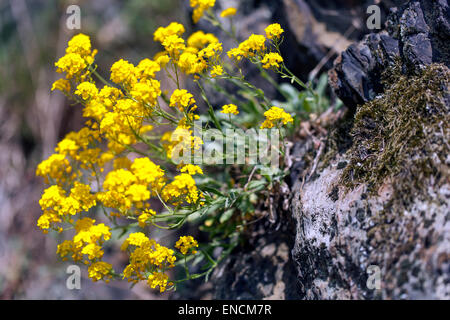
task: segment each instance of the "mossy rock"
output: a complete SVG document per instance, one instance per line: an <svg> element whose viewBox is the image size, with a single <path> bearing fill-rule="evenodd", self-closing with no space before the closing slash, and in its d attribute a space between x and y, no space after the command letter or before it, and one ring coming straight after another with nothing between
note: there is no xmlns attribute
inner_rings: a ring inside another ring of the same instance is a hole
<svg viewBox="0 0 450 320"><path fill-rule="evenodd" d="M385 93L373 100L359 107L355 115L354 126L352 130L353 144L348 153L350 157L350 163L344 170L342 181L347 187L352 188L359 184L368 184L370 192L374 193L387 178L394 180L395 191L400 192L403 200L421 195L421 190L427 186L425 182L432 176L436 185L443 184L448 177L450 128L449 80L450 72L446 66L438 64L432 64L410 76L402 74L399 65L388 70L385 74Z"/></svg>

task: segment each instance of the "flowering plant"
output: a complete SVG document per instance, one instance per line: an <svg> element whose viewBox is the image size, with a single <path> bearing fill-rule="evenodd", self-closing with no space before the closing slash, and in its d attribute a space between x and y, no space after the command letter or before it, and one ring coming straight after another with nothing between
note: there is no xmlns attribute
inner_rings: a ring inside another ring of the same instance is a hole
<svg viewBox="0 0 450 320"><path fill-rule="evenodd" d="M231 19L237 10L229 7L218 17L212 12L215 0L191 0L194 23L204 17L236 41L236 46L223 54L223 45L214 34L198 31L184 39L184 25L175 22L154 31L154 39L164 49L152 59L145 58L135 65L121 58L111 66L109 81L100 75L95 62L96 50L92 48L90 38L83 34L75 35L68 43L65 55L56 62L57 72L66 75L53 84L52 90L60 90L70 99L83 107L83 116L87 119L80 131L68 133L55 149L55 153L38 165L36 174L44 178L49 187L45 189L39 202L43 212L36 224L46 234L49 230L72 233L72 238L58 244L57 253L65 260L69 259L88 265L89 277L94 281L121 278L134 283L146 280L149 286L160 290L173 289L181 282L203 276L208 277L213 269L238 243L239 237L249 224L263 214L259 199L283 179L286 173L282 166L274 167L269 164L237 163L233 153L230 166L224 165L224 160L230 160L229 155L216 149L213 163L195 161L198 152L215 144L203 134L208 128L215 128L216 135L225 139L227 129L274 129L277 134L284 136L283 127L292 124L298 117L271 103L264 93L245 78L241 65L241 60L247 60L258 68L263 76L280 89L267 70L271 70L314 94L313 90L298 79L286 66L280 52L284 31L278 23L265 28L266 35L253 35L239 43L233 29L227 31L222 23L223 19ZM210 235L209 243L200 244L191 236L181 236L172 249L147 236L150 229L178 229L187 222L193 222ZM104 259L104 249L115 238L126 236L120 248L129 255L129 264L120 273ZM215 89L230 101L217 111L207 97L206 86ZM205 107L198 107L198 98L181 86L182 77L189 77L197 86ZM277 159L284 154L284 146L264 144L258 135L255 150L270 149ZM184 268L186 277L182 279L169 279L169 270L178 266ZM160 76L168 77L176 88L171 94L161 88ZM238 94L225 90L217 81L229 81L239 90ZM203 262L202 272L192 274L189 267ZM215 171L212 164L222 168ZM206 108L208 113L197 112ZM233 139L232 148L238 143ZM219 247L220 254L214 254Z"/></svg>

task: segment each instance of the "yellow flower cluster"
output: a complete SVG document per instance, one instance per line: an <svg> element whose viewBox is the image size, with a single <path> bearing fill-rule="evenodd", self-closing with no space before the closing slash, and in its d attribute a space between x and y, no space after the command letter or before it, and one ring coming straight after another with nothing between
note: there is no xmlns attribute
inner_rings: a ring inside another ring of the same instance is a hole
<svg viewBox="0 0 450 320"><path fill-rule="evenodd" d="M172 59L175 65L188 75L199 75L203 73L210 67L217 71L219 70L220 58L219 58L222 51L222 45L214 35L209 33L207 34L202 31L195 32L185 41L181 36L185 31L184 26L176 22L172 22L166 27L161 27L156 30L154 34L154 39L162 44L164 51L159 54L159 57L170 57L167 59ZM168 62L166 58L164 63Z"/></svg>
<svg viewBox="0 0 450 320"><path fill-rule="evenodd" d="M198 246L198 242L191 236L181 236L177 242L176 241L175 247L180 250L180 252L184 255L186 255L190 249L199 247ZM194 254L198 251L195 250L192 250L192 254Z"/></svg>
<svg viewBox="0 0 450 320"><path fill-rule="evenodd" d="M156 212L150 209L145 209L143 213L138 217L138 225L142 228L144 228L147 224L150 218L156 215Z"/></svg>
<svg viewBox="0 0 450 320"><path fill-rule="evenodd" d="M106 85L99 89L91 76L95 73L95 68L88 69L93 63L96 50L92 50L89 37L81 34L73 37L64 56L56 64L59 72L66 72L66 79L59 79L52 85L52 90L59 90L83 105L83 116L89 119L84 127L76 132L70 132L58 144L53 154L38 165L36 174L43 177L50 186L45 189L39 202L43 212L36 225L45 233L50 229L61 232L65 226L76 231L72 240L67 240L58 245L57 253L64 259L71 259L89 264L89 276L94 281L111 279L113 275L112 265L101 260L104 253L102 245L111 235L109 227L104 224L95 224L95 220L85 216L98 204L105 210L112 209L111 216L137 219L138 225L144 229L158 213L150 209L150 199L154 197L173 205L184 203L194 206L203 197L191 175L204 174L200 167L188 164L179 168L182 173L169 180L163 169L146 156L129 160L126 155L129 148L138 143L138 138L154 127L145 120L164 115L158 100L162 93L159 82L155 77L171 61L183 71L199 74L205 71L210 63L215 63L222 47L215 35L198 32L187 39L188 48L181 36L184 32L184 25L173 23L165 28L158 28L153 37L162 44L165 50L151 59L143 59L135 66L122 58L112 65L110 79L117 87ZM175 260L174 252L139 233L134 233L124 242L123 247L134 246L134 250L130 253L130 263L124 271L125 276L133 281L146 279L152 288L159 287L162 292L169 283L163 269L172 267ZM193 137L189 123L198 118L193 112L196 108L194 96L186 90L176 89L170 99L170 106L175 107L184 114L173 131L168 131L161 140L162 146L172 149L180 143L188 143L190 148L198 148L203 142L197 137ZM194 56L194 62L189 62L189 54ZM102 182L99 176L103 171L105 176ZM95 183L96 192L90 188ZM106 169L110 161L112 169Z"/></svg>
<svg viewBox="0 0 450 320"><path fill-rule="evenodd" d="M282 56L277 52L267 52L266 41L268 39L273 41L273 43L277 43L284 31L279 24L275 23L268 26L265 30L267 36L253 34L246 40L240 43L238 47L230 49L227 53L229 58L239 62L243 58L253 59L257 58L265 69L278 69L283 61Z"/></svg>
<svg viewBox="0 0 450 320"><path fill-rule="evenodd" d="M82 99L85 100L91 99L96 97L98 93L98 90L94 83L86 82L82 82L77 86L77 90L75 92L76 95L81 96Z"/></svg>
<svg viewBox="0 0 450 320"><path fill-rule="evenodd" d="M147 277L148 284L153 288L160 286L160 292L164 292L168 283L168 276L163 272L169 268L173 268L176 260L174 253L174 251L158 244L155 240L150 239L141 232L131 233L122 245L121 249L126 250L130 252L130 259L129 263L125 268L123 272L123 278L127 278L129 282L136 282L146 279L146 274L150 273Z"/></svg>
<svg viewBox="0 0 450 320"><path fill-rule="evenodd" d="M174 35L180 36L184 34L185 30L184 26L181 24L176 22L172 22L166 27L159 27L154 33L154 41L156 41L162 43L168 37Z"/></svg>
<svg viewBox="0 0 450 320"><path fill-rule="evenodd" d="M48 184L51 178L53 180L58 184L61 184L67 180L67 175L72 172L72 168L69 161L64 154L53 154L47 159L41 162L38 166L36 171L36 175L40 176L45 178L45 182Z"/></svg>
<svg viewBox="0 0 450 320"><path fill-rule="evenodd" d="M219 76L223 75L224 71L223 67L219 65L217 65L213 67L211 71L211 77L214 78L218 76Z"/></svg>
<svg viewBox="0 0 450 320"><path fill-rule="evenodd" d="M129 86L135 83L137 80L135 69L134 65L125 60L121 59L120 60L114 63L111 68L111 73L110 77L111 81L112 81L117 84L122 84L126 86Z"/></svg>
<svg viewBox="0 0 450 320"><path fill-rule="evenodd" d="M186 90L185 89L179 90L181 89L176 89L172 94L170 100L170 107L176 107L182 112L183 112L189 108L190 106L195 104L195 99L194 101L193 95Z"/></svg>
<svg viewBox="0 0 450 320"><path fill-rule="evenodd" d="M57 68L57 72L62 73L66 73L66 79L70 79L75 78L81 79L87 76L89 73L87 70L83 75L82 73L87 67L93 63L97 51L91 49L91 45L90 38L86 35L82 34L78 34L70 40L66 49L66 54L58 60L55 64Z"/></svg>
<svg viewBox="0 0 450 320"><path fill-rule="evenodd" d="M185 173L183 172L187 172L189 175L202 174L203 174L203 172L201 168L199 166L191 164L188 164L181 167L180 172Z"/></svg>
<svg viewBox="0 0 450 320"><path fill-rule="evenodd" d="M219 43L219 40L214 34L210 33L206 33L200 30L199 30L188 37L187 42L189 50L195 52L194 48L195 50L196 48L198 52L199 51L204 48L209 44L215 43Z"/></svg>
<svg viewBox="0 0 450 320"><path fill-rule="evenodd" d="M261 62L263 66L263 68L268 69L272 68L276 69L280 67L279 63L283 63L283 59L280 54L272 52L268 53L263 57L263 58Z"/></svg>
<svg viewBox="0 0 450 320"><path fill-rule="evenodd" d="M106 262L100 261L99 261L90 265L88 269L89 278L90 278L95 282L101 280L105 280L105 282L108 282L112 277L111 273L112 269L112 265Z"/></svg>
<svg viewBox="0 0 450 320"><path fill-rule="evenodd" d="M165 183L164 171L159 166L154 164L149 158L144 157L135 159L129 170L123 168L111 171L107 174L103 183L103 188L105 191L97 193L97 197L105 206L117 209L124 215L128 215L133 206L138 210L148 205L146 202L153 195L160 191Z"/></svg>
<svg viewBox="0 0 450 320"><path fill-rule="evenodd" d="M174 180L164 188L162 192L162 196L164 200L171 203L175 205L179 205L184 201L190 204L197 203L201 196L201 194L197 188L195 181L189 173L182 173L182 174L175 176Z"/></svg>
<svg viewBox="0 0 450 320"><path fill-rule="evenodd" d="M81 261L88 265L89 277L94 281L107 281L117 276L111 264L103 261L104 243L112 237L110 227L93 219L100 209L113 226L127 230L127 226L117 224L117 219L134 221L133 227L145 229L149 226L160 227L161 220L170 225L180 212L194 212L207 203L210 195L197 186L196 179L203 174L202 168L186 161L183 153L200 150L203 140L193 134L194 120L200 119L194 94L180 86L182 74L191 75L202 89L200 80L215 82L229 80L242 82L244 87L252 84L243 82L243 72L239 70L242 78L233 75L233 65L222 61L223 45L214 34L198 31L183 39L185 28L181 23L173 22L165 27L158 27L152 38L163 47L153 58L144 58L136 65L124 59L112 63L109 76L104 78L97 73L94 59L97 53L87 35L77 34L69 42L65 54L55 64L58 73L65 73L65 77L54 82L51 90L59 90L82 106L82 116L88 119L80 130L68 133L56 146L55 152L37 166L36 174L44 178L46 184L51 184L44 190L39 203L43 212L36 224L46 234L50 229L60 232L74 229L73 238L58 244L57 253L65 260ZM150 288L158 288L162 292L174 284L169 279L167 270L175 266L175 251L158 243L141 232L133 232L122 244L121 249L129 253L129 262L123 271L123 277L132 282L146 280ZM267 69L281 70L285 67L278 48L283 30L278 23L266 27L266 35L253 35L226 53L234 64L244 58ZM294 121L282 108L273 107L263 114L266 118L260 128L278 127ZM209 20L219 22L210 8L215 5L215 0L190 0L194 23L204 16ZM199 243L191 236L182 236L174 245L182 254L195 253ZM172 94L161 90L160 73L164 73L176 86ZM227 104L222 107L221 114L239 115L237 105ZM165 211L158 213L151 209L150 201L159 201ZM221 12L221 17L232 17L238 10L229 8ZM220 127L218 120L211 116L212 122ZM158 133L148 134L156 125ZM272 46L278 52L270 52ZM183 155L183 161L176 161Z"/></svg>
<svg viewBox="0 0 450 320"><path fill-rule="evenodd" d="M281 36L284 32L284 31L278 23L274 23L265 28L266 35L268 39L273 40L275 40L281 37Z"/></svg>
<svg viewBox="0 0 450 320"><path fill-rule="evenodd" d="M39 202L43 213L38 220L37 225L41 230L46 231L50 228L57 230L59 230L54 223L60 222L64 219L68 219L69 217L81 212L87 211L92 207L96 205L96 201L95 196L91 195L89 186L76 181L74 186L70 191L69 196L66 196L64 189L57 185L53 185L46 189L45 190Z"/></svg>
<svg viewBox="0 0 450 320"><path fill-rule="evenodd" d="M247 58L254 57L258 55L262 55L266 49L265 43L266 39L263 35L258 35L252 34L248 39L240 43L239 46L228 51L229 58L233 58L239 61L244 57Z"/></svg>
<svg viewBox="0 0 450 320"><path fill-rule="evenodd" d="M74 235L73 240L66 240L58 245L57 252L63 260L67 260L67 256L69 256L75 261L80 261L84 259L84 264L90 264L89 270L89 277L96 281L105 278L111 278L112 265L101 261L104 253L102 249L102 244L106 241L110 239L111 235L110 228L104 224L95 224L95 220L86 217L77 221L75 225L76 234Z"/></svg>
<svg viewBox="0 0 450 320"><path fill-rule="evenodd" d="M161 272L154 272L149 275L148 278L147 282L150 287L154 289L155 288L159 286L161 294L165 291L168 284L168 275Z"/></svg>
<svg viewBox="0 0 450 320"><path fill-rule="evenodd" d="M215 4L215 0L190 0L190 6L194 9L192 17L194 23L197 23L208 9L212 8Z"/></svg>
<svg viewBox="0 0 450 320"><path fill-rule="evenodd" d="M58 90L63 92L63 93L67 94L69 93L71 88L70 81L69 81L66 79L57 79L52 85L51 91Z"/></svg>
<svg viewBox="0 0 450 320"><path fill-rule="evenodd" d="M237 9L233 7L229 7L231 8L228 8L222 11L220 15L223 18L232 16L236 15L237 11Z"/></svg>
<svg viewBox="0 0 450 320"><path fill-rule="evenodd" d="M222 108L221 113L228 114L232 114L237 115L239 114L238 107L236 105L232 104L227 104L229 105L224 105Z"/></svg>
<svg viewBox="0 0 450 320"><path fill-rule="evenodd" d="M264 113L264 115L266 119L261 126L261 129L268 128L278 127L281 124L285 125L293 122L293 119L291 115L287 113L281 108L273 106L269 110Z"/></svg>

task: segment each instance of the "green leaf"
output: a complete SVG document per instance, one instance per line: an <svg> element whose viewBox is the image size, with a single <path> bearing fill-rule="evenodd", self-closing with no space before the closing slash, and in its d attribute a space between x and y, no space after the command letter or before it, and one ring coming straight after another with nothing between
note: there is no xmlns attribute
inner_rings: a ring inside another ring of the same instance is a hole
<svg viewBox="0 0 450 320"><path fill-rule="evenodd" d="M201 186L201 189L208 192L213 193L220 196L225 197L225 195L223 193L216 189L211 187L205 186Z"/></svg>
<svg viewBox="0 0 450 320"><path fill-rule="evenodd" d="M250 190L257 189L255 188L261 187L267 184L267 182L264 178L263 180L256 180L252 181L247 185L247 189Z"/></svg>
<svg viewBox="0 0 450 320"><path fill-rule="evenodd" d="M235 208L231 208L231 209L226 210L221 216L219 220L220 223L223 223L229 220L232 216L235 210Z"/></svg>
<svg viewBox="0 0 450 320"><path fill-rule="evenodd" d="M221 131L222 131L222 128L215 114L215 112L211 106L210 105L208 112L212 120L217 128Z"/></svg>

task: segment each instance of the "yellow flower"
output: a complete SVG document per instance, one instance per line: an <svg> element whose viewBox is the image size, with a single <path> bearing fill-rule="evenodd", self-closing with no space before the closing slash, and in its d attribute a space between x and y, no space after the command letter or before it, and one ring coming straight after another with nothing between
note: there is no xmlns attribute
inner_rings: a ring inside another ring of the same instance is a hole
<svg viewBox="0 0 450 320"><path fill-rule="evenodd" d="M291 115L287 113L281 108L273 106L273 107L264 113L264 115L266 119L263 123L260 128L262 129L267 128L272 128L277 125L281 122L284 126L285 124L293 122L293 119Z"/></svg>
<svg viewBox="0 0 450 320"><path fill-rule="evenodd" d="M62 221L60 216L56 213L52 211L44 211L44 212L39 218L37 222L37 226L44 232L42 233L47 233L49 228L54 226L56 223L60 223Z"/></svg>
<svg viewBox="0 0 450 320"><path fill-rule="evenodd" d="M145 104L152 106L156 105L157 99L161 94L160 83L158 80L150 79L148 80L143 80L137 83L133 84L130 93L136 100Z"/></svg>
<svg viewBox="0 0 450 320"><path fill-rule="evenodd" d="M133 199L125 194L129 188L137 182L136 176L131 172L127 170L123 169L119 169L110 172L107 174L103 183L103 188L105 191L97 195L98 200L100 201L107 207L115 208L119 210L125 211L131 209L133 203Z"/></svg>
<svg viewBox="0 0 450 320"><path fill-rule="evenodd" d="M181 236L177 242L176 241L175 247L179 249L182 254L184 255L188 253L189 249L198 247L198 242L191 236ZM194 253L195 255L196 251L194 249L192 253Z"/></svg>
<svg viewBox="0 0 450 320"><path fill-rule="evenodd" d="M111 68L111 73L110 78L114 83L119 84L129 85L133 84L137 81L135 73L135 69L134 65L133 65L127 61L120 59L120 60L114 63Z"/></svg>
<svg viewBox="0 0 450 320"><path fill-rule="evenodd" d="M183 173L186 172L191 175L199 174L203 174L203 172L201 168L199 166L191 164L186 164L188 165L184 165L179 171Z"/></svg>
<svg viewBox="0 0 450 320"><path fill-rule="evenodd" d="M89 256L88 257L88 259L93 261L98 258L100 258L103 256L104 252L102 249L102 247L94 243L90 243L86 245L81 249L81 254Z"/></svg>
<svg viewBox="0 0 450 320"><path fill-rule="evenodd" d="M224 105L222 108L221 113L226 114L232 114L236 115L240 113L239 112L237 106L233 104L227 104L229 105Z"/></svg>
<svg viewBox="0 0 450 320"><path fill-rule="evenodd" d="M177 60L179 56L183 51L186 48L184 40L180 37L176 35L171 35L167 37L166 37L162 43L162 44L169 55L171 57Z"/></svg>
<svg viewBox="0 0 450 320"><path fill-rule="evenodd" d="M108 110L112 110L113 107L117 101L119 99L123 97L123 93L120 89L108 86L104 86L100 91L98 97L100 103L104 105Z"/></svg>
<svg viewBox="0 0 450 320"><path fill-rule="evenodd" d="M231 48L227 53L227 54L230 59L235 59L236 61L240 61L244 55L244 53L241 49L237 48Z"/></svg>
<svg viewBox="0 0 450 320"><path fill-rule="evenodd" d="M227 54L230 59L233 58L239 61L244 57L247 58L252 57L263 54L266 48L265 45L266 38L262 35L258 35L252 34L248 39L244 41L239 44L238 48L233 48L229 50Z"/></svg>
<svg viewBox="0 0 450 320"><path fill-rule="evenodd" d="M143 79L154 78L156 73L160 71L161 67L159 63L149 59L144 59L140 61L135 70L137 74L139 79Z"/></svg>
<svg viewBox="0 0 450 320"><path fill-rule="evenodd" d="M179 160L179 152L176 152L175 147L181 147L182 150L199 150L203 142L201 138L196 135L194 137L192 130L190 130L189 126L185 126L182 122L173 132L167 131L161 139L161 142L168 158L174 160Z"/></svg>
<svg viewBox="0 0 450 320"><path fill-rule="evenodd" d="M79 149L81 147L77 145L76 141L73 140L67 137L60 141L55 149L55 151L64 156L69 155L73 157L74 158L76 157L76 153Z"/></svg>
<svg viewBox="0 0 450 320"><path fill-rule="evenodd" d="M121 250L124 251L128 248L129 245L140 247L149 242L150 241L146 235L145 237L145 234L141 232L137 232L135 233L131 233L121 246Z"/></svg>
<svg viewBox="0 0 450 320"><path fill-rule="evenodd" d="M224 71L222 66L218 65L217 65L213 67L211 71L211 77L215 78L216 76L220 76L222 75Z"/></svg>
<svg viewBox="0 0 450 320"><path fill-rule="evenodd" d="M265 30L267 38L272 40L277 39L279 38L284 31L278 23L274 23L274 24L269 25Z"/></svg>
<svg viewBox="0 0 450 320"><path fill-rule="evenodd" d="M215 43L210 43L207 47L201 50L198 54L201 57L208 59L209 62L214 61L221 53L223 49L222 48L222 43L218 42L213 42Z"/></svg>
<svg viewBox="0 0 450 320"><path fill-rule="evenodd" d="M160 293L163 293L166 289L168 282L168 276L165 274L161 272L157 272L150 274L147 281L148 285L152 288L156 288L158 285L160 289Z"/></svg>
<svg viewBox="0 0 450 320"><path fill-rule="evenodd" d="M165 289L167 283L160 279L159 270L163 270L174 267L175 260L174 251L158 244L155 240L150 239L141 232L137 232L129 235L122 245L120 250L128 250L130 253L129 263L123 271L123 277L128 279L128 281L136 282L145 279L145 274L150 270L155 270L149 279L148 284L153 288L159 285L161 289ZM130 244L133 248L129 249ZM167 281L167 277L164 277Z"/></svg>
<svg viewBox="0 0 450 320"><path fill-rule="evenodd" d="M75 262L83 259L83 255L87 255L87 259L84 263L89 263L88 260L95 261L102 258L104 253L101 247L104 241L109 240L111 235L109 227L103 224L99 224L95 225L95 220L88 218L84 218L77 221L75 225L75 229L76 233L73 240L67 240L58 245L57 252L64 261L70 253L72 258ZM106 268L108 264L101 264L97 266L102 270L104 271L103 275L106 275ZM111 268L107 269L111 271Z"/></svg>
<svg viewBox="0 0 450 320"><path fill-rule="evenodd" d="M66 79L70 79L76 76L79 76L81 72L88 66L84 59L80 55L76 53L68 53L59 59L55 64L58 73L66 72Z"/></svg>
<svg viewBox="0 0 450 320"><path fill-rule="evenodd" d="M166 65L170 62L170 58L165 51L162 51L158 53L154 56L155 63L156 62L159 64L160 68L165 68Z"/></svg>
<svg viewBox="0 0 450 320"><path fill-rule="evenodd" d="M197 54L196 54L184 51L181 55L179 59L178 63L177 63L181 70L187 74L199 74L203 72L207 67L207 65L205 61L197 56Z"/></svg>
<svg viewBox="0 0 450 320"><path fill-rule="evenodd" d="M220 15L221 17L225 17L234 16L236 14L237 10L236 8L231 7L229 8L228 8L222 11Z"/></svg>
<svg viewBox="0 0 450 320"><path fill-rule="evenodd" d="M80 80L87 75L85 73L84 77L81 73L86 67L94 62L94 57L98 50L91 50L91 44L90 40L88 36L83 34L78 34L73 37L68 43L68 47L66 49L66 54L58 60L55 64L59 73L65 72L67 80L78 76Z"/></svg>
<svg viewBox="0 0 450 320"><path fill-rule="evenodd" d="M174 204L177 204L185 201L190 204L195 203L199 200L200 194L197 188L195 181L192 176L186 173L183 173L175 177L174 180L163 189L162 196L165 201L169 201Z"/></svg>
<svg viewBox="0 0 450 320"><path fill-rule="evenodd" d="M89 36L88 36L81 33L74 36L73 37L68 43L68 47L66 49L66 53L76 53L80 55L81 56L87 56L91 54L91 42Z"/></svg>
<svg viewBox="0 0 450 320"><path fill-rule="evenodd" d="M140 216L139 214L138 221L138 225L142 228L144 228L146 225L149 218L157 214L156 213L156 212L150 209L146 209Z"/></svg>
<svg viewBox="0 0 450 320"><path fill-rule="evenodd" d="M146 186L145 185L137 184L132 184L125 193L126 196L130 197L133 202L139 202L148 200L150 197L150 193Z"/></svg>
<svg viewBox="0 0 450 320"><path fill-rule="evenodd" d="M61 184L69 179L68 174L72 172L72 168L68 160L64 154L53 154L47 159L42 161L37 167L36 171L36 175L45 178L45 182L49 184L49 178L54 179L57 184Z"/></svg>
<svg viewBox="0 0 450 320"><path fill-rule="evenodd" d="M184 89L175 89L175 90L172 94L170 100L170 107L178 107L178 108L181 112L185 111L188 107L194 104L195 104L195 100L193 97L193 95L186 90Z"/></svg>
<svg viewBox="0 0 450 320"><path fill-rule="evenodd" d="M187 44L189 48L194 48L198 50L202 49L206 46L211 43L216 43L220 41L218 39L214 34L210 33L204 33L204 32L200 30L192 34L187 40Z"/></svg>
<svg viewBox="0 0 450 320"><path fill-rule="evenodd" d="M283 63L283 59L278 53L274 53L272 52L265 55L261 62L263 64L263 68L267 69L272 68L276 69L280 67L279 63Z"/></svg>
<svg viewBox="0 0 450 320"><path fill-rule="evenodd" d="M77 90L75 92L76 95L81 96L83 100L86 100L91 99L96 97L98 93L98 90L94 83L86 82L82 82L77 86Z"/></svg>
<svg viewBox="0 0 450 320"><path fill-rule="evenodd" d="M158 191L161 189L164 184L164 170L159 167L161 166L154 164L147 156L142 158L136 158L131 166L131 170L139 183L141 184L150 185L151 190Z"/></svg>
<svg viewBox="0 0 450 320"><path fill-rule="evenodd" d="M108 263L100 261L96 262L89 266L88 270L89 276L94 282L102 279L107 278L107 281L112 278L111 272L112 270L112 265Z"/></svg>
<svg viewBox="0 0 450 320"><path fill-rule="evenodd" d="M185 27L181 24L176 22L172 22L166 27L159 27L154 33L154 41L156 41L162 43L166 40L167 37L174 35L181 36L185 31Z"/></svg>
<svg viewBox="0 0 450 320"><path fill-rule="evenodd" d="M192 17L194 23L197 23L208 9L214 7L215 3L215 0L190 0L190 6L194 9Z"/></svg>
<svg viewBox="0 0 450 320"><path fill-rule="evenodd" d="M64 79L57 79L52 85L51 91L58 90L59 90L66 94L70 92L71 88L70 82L68 80Z"/></svg>

